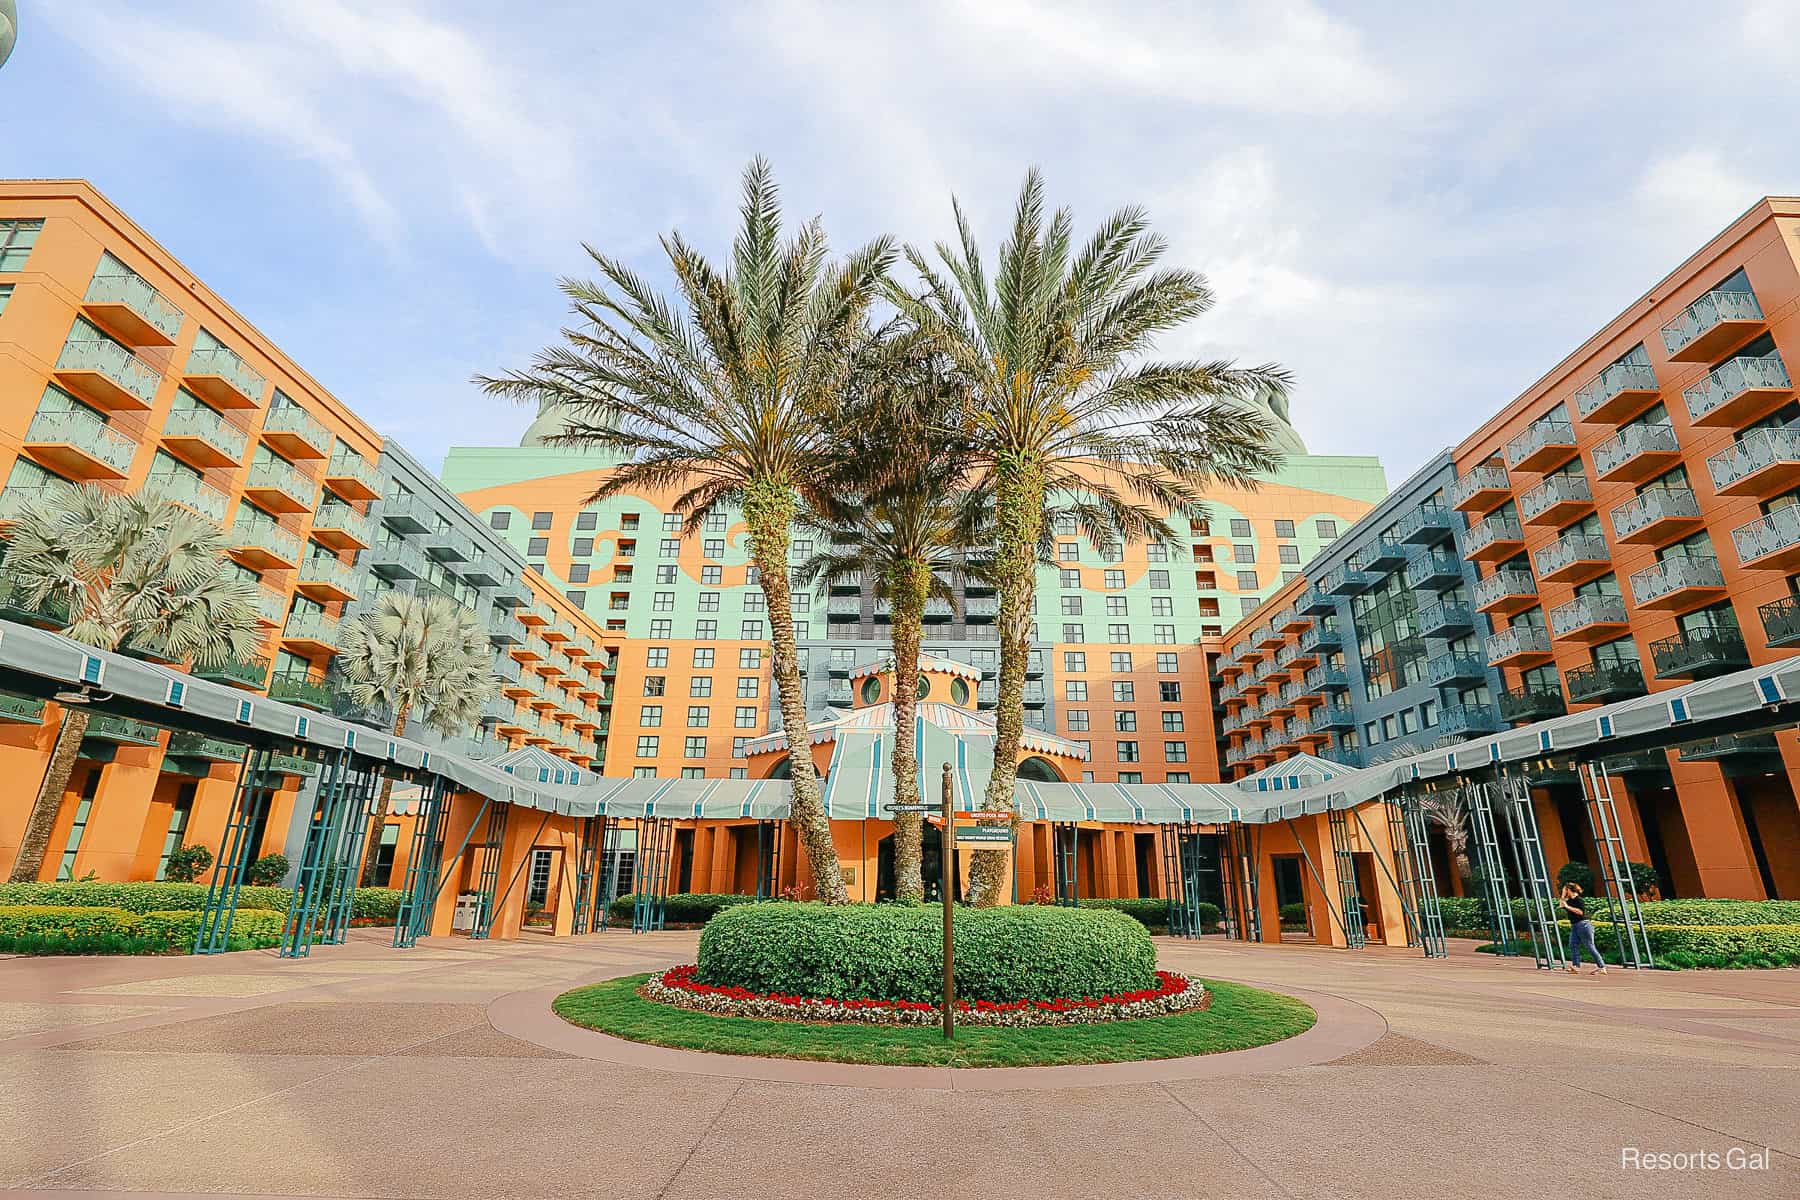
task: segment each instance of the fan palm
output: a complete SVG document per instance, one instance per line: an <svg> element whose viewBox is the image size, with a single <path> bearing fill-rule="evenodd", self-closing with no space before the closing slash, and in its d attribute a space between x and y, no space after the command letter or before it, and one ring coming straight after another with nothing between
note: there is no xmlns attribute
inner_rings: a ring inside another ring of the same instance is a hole
<svg viewBox="0 0 1800 1200"><path fill-rule="evenodd" d="M487 700L495 694L495 675L486 633L468 609L445 597L388 590L370 608L345 625L336 664L343 676L349 699L359 707L379 708L394 713L391 732L402 736L416 715L420 723L445 736L458 736L474 727ZM376 862L381 849L379 835L389 810L393 779L385 779L376 806L363 871L365 879Z"/></svg>
<svg viewBox="0 0 1800 1200"><path fill-rule="evenodd" d="M830 512L835 413L870 306L877 298L896 250L881 238L833 265L823 228L815 217L784 242L777 187L768 164L758 158L744 172L740 226L729 267L716 268L676 232L661 239L679 294L670 302L621 262L587 248L603 280L561 283L581 324L563 332L563 343L540 351L530 369L479 381L491 394L563 409L569 420L550 444L613 451L623 459L591 497L681 489L674 506L691 535L709 514L733 503L741 507L770 624L773 677L790 751L793 821L812 870L816 895L826 902L843 902L845 893L810 747L793 621L788 567L791 527L799 503Z"/></svg>
<svg viewBox="0 0 1800 1200"><path fill-rule="evenodd" d="M983 803L991 811L1010 811L1023 725L1023 683L1031 633L1037 561L1050 498L1063 495L1091 540L1169 538L1168 517L1202 515L1206 488L1222 483L1246 488L1280 463L1270 405L1285 402L1290 378L1276 365L1242 368L1226 361L1144 362L1155 338L1206 312L1214 301L1204 278L1191 271L1154 269L1165 248L1137 207L1117 211L1077 250L1067 209L1046 215L1042 179L1032 170L1018 197L1010 235L1000 248L991 280L967 218L953 200L959 243L937 245L937 263L915 249L907 254L920 279L916 290L891 289L902 316L937 343L971 384L967 423L977 467L994 496L1001 659L994 768ZM997 903L1006 874L1005 854L983 850L971 864L971 901Z"/></svg>
<svg viewBox="0 0 1800 1200"><path fill-rule="evenodd" d="M1425 817L1443 831L1446 846L1457 874L1465 883L1472 878L1472 865L1469 849L1471 839L1468 807L1462 788L1450 789L1429 793L1420 798L1419 806Z"/></svg>
<svg viewBox="0 0 1800 1200"><path fill-rule="evenodd" d="M803 584L869 580L891 609L894 798L896 803L894 842L895 898L905 903L922 901L922 816L903 807L920 803L915 722L923 618L927 599L953 596L945 577L962 572L966 551L986 544L988 507L981 496L966 490L967 445L947 419L959 393L944 376L941 364L915 340L879 349L874 359L858 366L838 445L840 489L830 515L811 514L809 521L823 536L824 549L800 566L796 579Z"/></svg>
<svg viewBox="0 0 1800 1200"><path fill-rule="evenodd" d="M5 560L8 588L23 607L58 615L63 633L75 640L109 652L128 646L155 650L159 657L209 668L255 656L261 645L254 586L231 571L224 555L226 543L219 527L150 490L130 495L70 484L25 506L12 530ZM12 882L37 879L90 716L76 695L70 694L45 774L41 782L11 874Z"/></svg>

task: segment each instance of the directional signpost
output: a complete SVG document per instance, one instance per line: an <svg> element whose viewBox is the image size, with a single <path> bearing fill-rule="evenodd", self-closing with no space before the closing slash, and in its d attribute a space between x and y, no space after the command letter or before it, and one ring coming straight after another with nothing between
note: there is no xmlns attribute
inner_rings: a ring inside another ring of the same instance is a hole
<svg viewBox="0 0 1800 1200"><path fill-rule="evenodd" d="M954 1022L953 907L955 875L952 837L954 829L954 794L951 764L945 761L942 771L942 815L944 835L940 857L941 882L940 886L943 909L943 977L942 1020L943 1035L946 1040L953 1040Z"/></svg>

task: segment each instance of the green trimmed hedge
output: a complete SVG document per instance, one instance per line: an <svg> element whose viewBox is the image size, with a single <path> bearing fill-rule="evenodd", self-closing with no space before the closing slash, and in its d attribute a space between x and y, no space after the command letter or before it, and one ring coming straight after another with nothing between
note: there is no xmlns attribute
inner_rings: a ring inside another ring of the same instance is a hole
<svg viewBox="0 0 1800 1200"><path fill-rule="evenodd" d="M1755 901L1724 899L1679 899L1645 902L1640 905L1646 925L1686 926L1755 926L1800 925L1800 901ZM1486 931L1485 902L1474 897L1441 897L1437 904L1447 931ZM1608 920L1611 909L1609 900L1589 896L1588 911L1598 925ZM1515 925L1525 927L1528 922L1527 906L1523 900L1514 900L1511 906Z"/></svg>
<svg viewBox="0 0 1800 1200"><path fill-rule="evenodd" d="M116 908L135 913L203 909L208 888L203 884L155 881L115 883L95 882L35 883L0 884L0 905L38 905ZM352 922L392 925L398 910L402 891L391 888L357 888L352 901ZM293 898L289 888L245 886L239 891L238 908L286 912Z"/></svg>
<svg viewBox="0 0 1800 1200"><path fill-rule="evenodd" d="M149 954L190 952L200 927L200 911L189 909L137 912L118 907L83 905L30 905L0 904L0 952L34 954ZM256 908L240 908L235 914L229 946L232 950L269 947L278 944L285 918L282 912Z"/></svg>
<svg viewBox="0 0 1800 1200"><path fill-rule="evenodd" d="M938 906L862 905L829 906L815 903L767 902L730 907L708 922L700 937L698 980L706 984L743 987L756 992L844 999L879 999L933 1003L942 998L942 913ZM1026 905L958 909L955 918L956 991L963 1000L1074 999L1148 989L1155 984L1155 949L1144 926L1121 911Z"/></svg>
<svg viewBox="0 0 1800 1200"><path fill-rule="evenodd" d="M1168 926L1169 902L1163 899L1145 898L1082 898L1077 901L1078 908L1119 911L1135 919L1153 932L1166 932ZM1203 930L1212 931L1218 927L1223 915L1219 907L1202 901L1197 907Z"/></svg>
<svg viewBox="0 0 1800 1200"><path fill-rule="evenodd" d="M1673 969L1711 968L1718 969L1771 968L1800 966L1800 924L1711 926L1681 925L1646 925L1645 930L1657 966ZM1609 963L1619 964L1618 940L1611 925L1596 925L1596 944ZM1531 953L1530 938L1518 938L1514 944L1521 954ZM1561 928L1566 953L1571 926L1563 922ZM1479 951L1497 953L1497 946L1489 945L1478 947Z"/></svg>
<svg viewBox="0 0 1800 1200"><path fill-rule="evenodd" d="M665 923L672 925L703 925L723 908L758 902L755 896L731 894L677 893L666 896ZM613 921L631 922L637 896L633 894L625 894L614 899L609 906L609 915Z"/></svg>

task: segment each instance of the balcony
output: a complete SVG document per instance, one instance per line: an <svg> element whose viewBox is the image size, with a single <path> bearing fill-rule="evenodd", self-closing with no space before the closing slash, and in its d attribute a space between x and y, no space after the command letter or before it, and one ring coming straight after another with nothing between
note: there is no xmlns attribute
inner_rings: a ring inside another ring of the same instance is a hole
<svg viewBox="0 0 1800 1200"><path fill-rule="evenodd" d="M1633 598L1639 608L1675 612L1685 612L1716 601L1724 594L1726 584L1718 558L1707 555L1686 555L1666 557L1652 566L1633 573L1630 582Z"/></svg>
<svg viewBox="0 0 1800 1200"><path fill-rule="evenodd" d="M1340 630L1334 623L1320 622L1303 634L1298 642L1301 652L1322 653L1341 649L1343 644Z"/></svg>
<svg viewBox="0 0 1800 1200"><path fill-rule="evenodd" d="M434 528L426 532L420 539L426 553L434 560L448 564L461 564L471 560L479 553L469 540L455 530L447 528Z"/></svg>
<svg viewBox="0 0 1800 1200"><path fill-rule="evenodd" d="M1467 686L1480 683L1487 678L1487 665L1475 655L1459 653L1444 653L1433 657L1428 661L1426 669L1428 683L1433 687L1446 688Z"/></svg>
<svg viewBox="0 0 1800 1200"><path fill-rule="evenodd" d="M963 607L965 620L976 621L989 621L997 617L999 605L997 597L964 596Z"/></svg>
<svg viewBox="0 0 1800 1200"><path fill-rule="evenodd" d="M170 756L196 759L211 762L242 762L247 748L242 744L185 731L176 731L171 733L167 752Z"/></svg>
<svg viewBox="0 0 1800 1200"><path fill-rule="evenodd" d="M1656 401L1660 388L1649 362L1620 361L1607 368L1576 392L1574 397L1579 420L1616 425L1637 415Z"/></svg>
<svg viewBox="0 0 1800 1200"><path fill-rule="evenodd" d="M1626 607L1622 596L1582 595L1549 611L1549 624L1553 637L1587 644L1608 640L1623 632L1627 625Z"/></svg>
<svg viewBox="0 0 1800 1200"><path fill-rule="evenodd" d="M1435 548L1411 558L1407 565L1407 578L1414 587L1436 592L1447 590L1462 582L1464 578L1464 565L1451 550L1441 548Z"/></svg>
<svg viewBox="0 0 1800 1200"><path fill-rule="evenodd" d="M264 624L274 627L278 627L284 624L290 603L289 595L284 591L265 585L256 587L254 606L258 619Z"/></svg>
<svg viewBox="0 0 1800 1200"><path fill-rule="evenodd" d="M367 552L366 561L371 571L388 580L416 580L425 578L428 572L425 556L417 545L392 537L383 537Z"/></svg>
<svg viewBox="0 0 1800 1200"><path fill-rule="evenodd" d="M1680 757L1683 762L1717 762L1730 776L1771 774L1783 771L1783 761L1774 735L1770 733L1738 733L1703 740L1681 747Z"/></svg>
<svg viewBox="0 0 1800 1200"><path fill-rule="evenodd" d="M1640 662L1631 660L1611 663L1597 663L1568 671L1565 676L1565 683L1570 701L1582 704L1604 703L1644 695L1647 689Z"/></svg>
<svg viewBox="0 0 1800 1200"><path fill-rule="evenodd" d="M223 524L229 501L226 493L195 476L185 473L153 474L145 481L144 492L157 492L166 500L180 505L217 524Z"/></svg>
<svg viewBox="0 0 1800 1200"><path fill-rule="evenodd" d="M1560 527L1594 509L1593 495L1587 479L1583 475L1560 474L1547 477L1520 497L1518 507L1524 524Z"/></svg>
<svg viewBox="0 0 1800 1200"><path fill-rule="evenodd" d="M228 551L233 559L245 566L257 571L293 569L300 561L302 546L301 538L265 517L250 515L258 512L252 506L240 504L235 520L226 533Z"/></svg>
<svg viewBox="0 0 1800 1200"><path fill-rule="evenodd" d="M1373 572L1363 569L1354 563L1347 563L1328 578L1324 583L1325 590L1336 596L1356 596L1377 585L1381 578Z"/></svg>
<svg viewBox="0 0 1800 1200"><path fill-rule="evenodd" d="M1311 729L1322 732L1353 730L1356 726L1355 712L1351 706L1343 704L1327 704L1316 710L1312 718Z"/></svg>
<svg viewBox="0 0 1800 1200"><path fill-rule="evenodd" d="M1508 722L1532 722L1564 715L1567 710L1563 696L1555 690L1532 688L1504 690L1498 698L1497 706L1500 718Z"/></svg>
<svg viewBox="0 0 1800 1200"><path fill-rule="evenodd" d="M1473 605L1477 611L1493 615L1510 615L1536 604L1538 600L1538 585L1530 571L1509 567L1477 581L1472 591Z"/></svg>
<svg viewBox="0 0 1800 1200"><path fill-rule="evenodd" d="M1541 582L1573 584L1583 582L1605 572L1611 565L1610 552L1603 535L1572 532L1537 550L1533 557L1536 576Z"/></svg>
<svg viewBox="0 0 1800 1200"><path fill-rule="evenodd" d="M301 654L309 656L335 653L338 648L340 635L338 618L326 613L295 610L288 615L282 633L282 640Z"/></svg>
<svg viewBox="0 0 1800 1200"><path fill-rule="evenodd" d="M1756 297L1745 282L1741 290L1714 289L1703 295L1661 328L1661 335L1668 357L1676 362L1703 362L1712 360L1729 347L1745 339L1764 325L1764 316Z"/></svg>
<svg viewBox="0 0 1800 1200"><path fill-rule="evenodd" d="M1432 503L1422 505L1405 515L1398 523L1395 531L1398 540L1411 545L1433 545L1453 538L1456 518L1451 510L1439 504Z"/></svg>
<svg viewBox="0 0 1800 1200"><path fill-rule="evenodd" d="M107 411L143 412L153 408L162 373L118 343L102 338L90 340L71 340L64 345L55 364L54 373L59 383L97 408Z"/></svg>
<svg viewBox="0 0 1800 1200"><path fill-rule="evenodd" d="M1314 622L1313 618L1302 610L1297 603L1279 614L1274 620L1284 634L1302 634L1313 626Z"/></svg>
<svg viewBox="0 0 1800 1200"><path fill-rule="evenodd" d="M1702 679L1750 666L1747 649L1741 632L1734 628L1714 626L1696 629L1653 642L1650 647L1656 677L1660 679Z"/></svg>
<svg viewBox="0 0 1800 1200"><path fill-rule="evenodd" d="M401 534L410 535L421 535L437 528L439 513L418 495L398 495L382 500L374 511L385 525Z"/></svg>
<svg viewBox="0 0 1800 1200"><path fill-rule="evenodd" d="M1777 352L1772 351L1765 355L1732 358L1711 372L1699 383L1684 390L1684 399L1694 425L1740 428L1772 412L1792 395L1793 389L1787 368Z"/></svg>
<svg viewBox="0 0 1800 1200"><path fill-rule="evenodd" d="M319 554L309 554L299 566L295 586L299 592L322 603L351 600L357 596L355 573L351 566L335 558Z"/></svg>
<svg viewBox="0 0 1800 1200"><path fill-rule="evenodd" d="M234 466L243 460L248 444L248 433L201 404L190 408L171 412L164 424L161 436L164 445L172 454L191 465L201 469Z"/></svg>
<svg viewBox="0 0 1800 1200"><path fill-rule="evenodd" d="M183 320L182 313L146 281L110 255L105 255L81 302L83 314L128 346L172 346L178 336Z"/></svg>
<svg viewBox="0 0 1800 1200"><path fill-rule="evenodd" d="M1406 562L1408 551L1403 543L1396 538L1378 536L1362 553L1363 565L1374 572L1385 573L1400 567Z"/></svg>
<svg viewBox="0 0 1800 1200"><path fill-rule="evenodd" d="M40 411L31 419L22 444L30 456L64 476L79 481L119 481L128 477L139 444L86 409L76 408L66 411Z"/></svg>
<svg viewBox="0 0 1800 1200"><path fill-rule="evenodd" d="M269 680L268 695L272 699L320 711L328 710L332 706L333 694L330 685L321 679L315 679L297 674L278 674Z"/></svg>
<svg viewBox="0 0 1800 1200"><path fill-rule="evenodd" d="M283 404L271 408L266 415L262 433L262 439L286 457L292 459L325 459L330 456L334 439L327 427L296 404Z"/></svg>
<svg viewBox="0 0 1800 1200"><path fill-rule="evenodd" d="M1307 591L1299 602L1298 606L1302 612L1314 617L1331 615L1336 612L1337 600L1322 588L1314 585Z"/></svg>
<svg viewBox="0 0 1800 1200"><path fill-rule="evenodd" d="M313 519L311 535L314 540L335 550L363 550L373 545L374 539L371 519L346 505L332 500L321 504Z"/></svg>
<svg viewBox="0 0 1800 1200"><path fill-rule="evenodd" d="M1576 442L1572 426L1566 419L1553 416L1538 419L1507 444L1505 454L1509 470L1539 473L1546 472L1571 458L1576 452Z"/></svg>
<svg viewBox="0 0 1800 1200"><path fill-rule="evenodd" d="M827 612L828 618L844 617L842 618L860 619L862 611L861 596L829 596L827 600Z"/></svg>
<svg viewBox="0 0 1800 1200"><path fill-rule="evenodd" d="M1740 496L1766 499L1794 489L1800 481L1800 426L1784 426L1759 429L1749 434L1730 448L1710 456L1707 462L1716 493L1723 496Z"/></svg>
<svg viewBox="0 0 1800 1200"><path fill-rule="evenodd" d="M1322 749L1319 753L1319 757L1343 767L1351 769L1361 769L1365 764L1366 759L1363 750L1357 747L1338 746Z"/></svg>
<svg viewBox="0 0 1800 1200"><path fill-rule="evenodd" d="M259 692L264 687L270 667L269 660L259 658L248 661L228 659L217 665L209 667L195 665L191 673L197 678Z"/></svg>
<svg viewBox="0 0 1800 1200"><path fill-rule="evenodd" d="M1697 496L1688 488L1651 488L1612 510L1611 519L1617 540L1622 544L1665 545L1685 536L1700 526L1701 516Z"/></svg>
<svg viewBox="0 0 1800 1200"><path fill-rule="evenodd" d="M1733 530L1732 538L1740 562L1745 568L1791 570L1800 565L1800 506L1790 505Z"/></svg>
<svg viewBox="0 0 1800 1200"><path fill-rule="evenodd" d="M1508 515L1494 514L1472 525L1465 540L1464 558L1477 562L1499 562L1514 556L1522 549L1524 544L1522 531L1516 519Z"/></svg>
<svg viewBox="0 0 1800 1200"><path fill-rule="evenodd" d="M248 409L261 408L268 385L262 376L247 365L237 353L221 345L206 346L197 340L195 349L190 355L182 373L183 385L219 408Z"/></svg>
<svg viewBox="0 0 1800 1200"><path fill-rule="evenodd" d="M1551 649L1548 631L1542 627L1530 625L1516 625L1487 636L1484 649L1488 660L1494 666L1518 666L1531 661L1550 657Z"/></svg>
<svg viewBox="0 0 1800 1200"><path fill-rule="evenodd" d="M1456 479L1448 490L1451 507L1466 514L1475 514L1487 512L1511 496L1510 483L1506 470L1498 465L1484 464L1475 467Z"/></svg>
<svg viewBox="0 0 1800 1200"><path fill-rule="evenodd" d="M497 586L505 577L505 573L493 558L478 548L473 556L459 571L464 580L473 586L483 588Z"/></svg>
<svg viewBox="0 0 1800 1200"><path fill-rule="evenodd" d="M1626 426L1594 448L1593 457L1596 476L1603 483L1640 483L1662 474L1680 461L1680 446L1673 428L1666 424L1640 424Z"/></svg>
<svg viewBox="0 0 1800 1200"><path fill-rule="evenodd" d="M1304 681L1305 687L1310 691L1317 691L1323 694L1330 694L1348 691L1350 683L1347 671L1343 667L1321 666L1308 672Z"/></svg>
<svg viewBox="0 0 1800 1200"><path fill-rule="evenodd" d="M1261 628L1254 633L1255 644L1262 650L1271 651L1281 646L1285 639L1284 635L1278 627L1279 618L1274 622Z"/></svg>
<svg viewBox="0 0 1800 1200"><path fill-rule="evenodd" d="M269 457L253 464L248 473L244 487L245 494L269 511L287 513L310 512L315 506L317 484L281 458Z"/></svg>
<svg viewBox="0 0 1800 1200"><path fill-rule="evenodd" d="M156 746L160 742L161 727L140 720L104 713L94 713L84 734L85 739L102 741L125 745Z"/></svg>
<svg viewBox="0 0 1800 1200"><path fill-rule="evenodd" d="M1473 630L1475 623L1474 612L1468 604L1449 602L1437 602L1420 609L1417 620L1418 631L1422 636L1449 639Z"/></svg>
<svg viewBox="0 0 1800 1200"><path fill-rule="evenodd" d="M1438 734L1452 736L1480 736L1499 732L1501 722L1493 706L1482 704L1457 704L1444 706L1440 709L1437 730Z"/></svg>
<svg viewBox="0 0 1800 1200"><path fill-rule="evenodd" d="M381 493L381 483L378 468L355 453L339 448L332 454L323 476L325 485L339 496L351 501L379 499Z"/></svg>
<svg viewBox="0 0 1800 1200"><path fill-rule="evenodd" d="M1758 611L1764 628L1767 644L1771 648L1786 648L1800 645L1800 596L1791 595L1761 606Z"/></svg>
<svg viewBox="0 0 1800 1200"><path fill-rule="evenodd" d="M575 635L573 627L567 622L559 620L550 620L540 631L540 635L545 642L555 645L570 641Z"/></svg>
<svg viewBox="0 0 1800 1200"><path fill-rule="evenodd" d="M489 598L494 604L505 608L518 609L523 608L531 603L532 597L528 588L520 582L503 583L497 585Z"/></svg>

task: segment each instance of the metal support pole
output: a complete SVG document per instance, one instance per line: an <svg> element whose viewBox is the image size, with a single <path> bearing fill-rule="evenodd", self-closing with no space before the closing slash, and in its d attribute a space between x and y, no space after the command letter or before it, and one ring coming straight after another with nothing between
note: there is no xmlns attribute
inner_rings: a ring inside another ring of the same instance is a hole
<svg viewBox="0 0 1800 1200"><path fill-rule="evenodd" d="M942 1033L946 1040L953 1040L955 995L953 925L953 900L955 889L954 847L955 835L954 791L951 765L947 762L943 764L941 786L943 831L940 867L942 910Z"/></svg>
<svg viewBox="0 0 1800 1200"><path fill-rule="evenodd" d="M576 897L571 923L571 933L578 935L587 931L596 884L597 831L602 818L596 816L582 819L578 841L577 856Z"/></svg>
<svg viewBox="0 0 1800 1200"><path fill-rule="evenodd" d="M1635 885L1635 879L1630 877L1628 856L1610 786L1602 760L1587 764L1581 772L1593 839L1600 852L1602 874L1610 902L1610 917L1622 965L1634 968L1649 968L1655 965Z"/></svg>
<svg viewBox="0 0 1800 1200"><path fill-rule="evenodd" d="M497 889L505 836L510 817L512 805L508 803L494 806L489 812L488 825L480 851L480 868L476 889L478 898L474 924L468 935L472 940L483 940L488 937L493 917L495 893Z"/></svg>
<svg viewBox="0 0 1800 1200"><path fill-rule="evenodd" d="M1396 800L1385 799L1381 802L1387 820L1389 848L1392 864L1388 873L1402 899L1408 947L1421 945L1423 937L1419 919L1419 904L1416 878L1411 868L1408 847L1409 837L1400 803Z"/></svg>
<svg viewBox="0 0 1800 1200"><path fill-rule="evenodd" d="M541 836L549 821L554 814L554 810L546 810L543 819L527 844L526 851L505 888L494 902L493 912L489 914L488 927L483 930L483 938L490 932L493 917L506 900L529 864L537 839Z"/></svg>
<svg viewBox="0 0 1800 1200"><path fill-rule="evenodd" d="M332 855L341 827L348 789L349 751L339 750L328 755L324 761L302 852L295 890L286 915L278 958L309 957L318 923Z"/></svg>
<svg viewBox="0 0 1800 1200"><path fill-rule="evenodd" d="M244 876L256 849L249 836L258 823L269 798L264 779L272 754L267 748L247 748L226 829L221 840L220 854L214 863L193 951L196 955L218 953L229 949L231 929Z"/></svg>
<svg viewBox="0 0 1800 1200"><path fill-rule="evenodd" d="M1394 874L1388 867L1380 854L1374 852L1375 843L1358 810L1352 808L1350 812L1363 836L1364 840L1371 848L1372 855L1396 892L1403 914L1409 946L1419 944L1415 932L1418 922L1418 917L1404 889Z"/></svg>
<svg viewBox="0 0 1800 1200"><path fill-rule="evenodd" d="M1337 909L1332 905L1326 888L1305 846L1303 838L1290 818L1282 818L1294 837L1308 869L1331 916L1344 934L1348 948L1350 941L1350 933Z"/></svg>
<svg viewBox="0 0 1800 1200"><path fill-rule="evenodd" d="M354 904L363 852L369 831L377 791L373 771L352 769L347 784L342 833L333 849L329 871L330 897L321 940L326 944L345 944L347 931L354 914Z"/></svg>
<svg viewBox="0 0 1800 1200"><path fill-rule="evenodd" d="M1516 934L1491 805L1491 785L1474 783L1466 785L1465 792L1474 843L1480 860L1483 890L1489 916L1489 928L1502 956L1516 955Z"/></svg>
<svg viewBox="0 0 1800 1200"><path fill-rule="evenodd" d="M603 816L601 834L600 888L597 900L597 928L603 930L610 927L612 903L617 899L623 849L623 831L619 819Z"/></svg>
<svg viewBox="0 0 1800 1200"><path fill-rule="evenodd" d="M393 944L397 948L410 948L428 928L440 885L438 880L443 840L441 825L445 821L448 804L448 787L446 781L435 779L419 800L400 907L397 913Z"/></svg>
<svg viewBox="0 0 1800 1200"><path fill-rule="evenodd" d="M1079 898L1078 862L1079 829L1072 821L1051 824L1052 850L1055 875L1056 904L1073 907L1078 906Z"/></svg>
<svg viewBox="0 0 1800 1200"><path fill-rule="evenodd" d="M1541 845L1538 824L1528 785L1524 779L1503 775L1499 781L1499 789L1520 870L1520 877L1527 917L1531 925L1534 958L1539 969L1559 969L1565 961L1559 923L1560 915Z"/></svg>
<svg viewBox="0 0 1800 1200"><path fill-rule="evenodd" d="M1365 911L1356 876L1354 855L1349 843L1348 826L1341 809L1330 809L1327 815L1340 901L1349 948L1359 949L1366 945Z"/></svg>
<svg viewBox="0 0 1800 1200"><path fill-rule="evenodd" d="M1412 864L1412 874L1417 883L1421 944L1427 958L1447 958L1447 947L1425 816L1416 799L1403 794L1397 802L1407 833L1406 841Z"/></svg>

